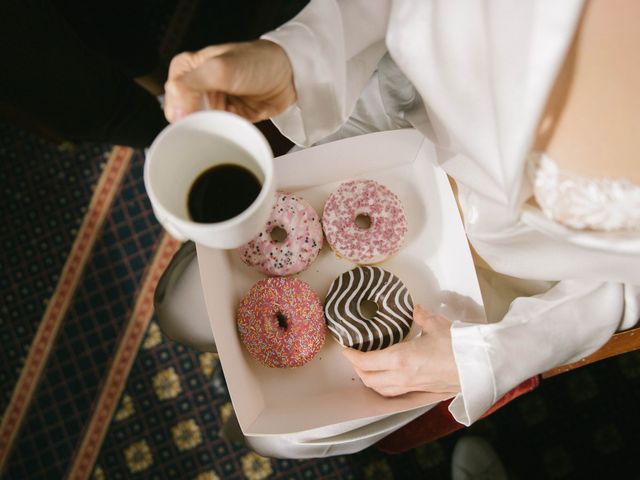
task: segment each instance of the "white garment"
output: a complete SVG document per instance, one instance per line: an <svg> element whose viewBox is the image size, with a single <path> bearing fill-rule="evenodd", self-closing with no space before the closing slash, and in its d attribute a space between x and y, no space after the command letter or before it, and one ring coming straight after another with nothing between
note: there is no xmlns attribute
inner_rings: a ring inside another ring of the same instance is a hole
<svg viewBox="0 0 640 480"><path fill-rule="evenodd" d="M546 99L569 46L582 6L582 0L543 0L519 2L508 0L313 0L296 18L263 37L282 45L292 62L298 103L273 120L284 134L300 145L310 145L337 131L352 113L357 100L386 50L410 83L396 92L393 71L381 66L375 81L380 89L378 102L388 115L411 123L439 146L439 165L456 180L467 234L476 251L496 271L507 276L538 281L548 289L536 295L516 298L500 322L481 326L453 318L452 341L462 389L449 408L456 419L466 425L475 421L506 392L531 376L564 363L575 361L599 348L617 328L632 326L637 321L640 286L640 238L601 237L587 232L577 236L558 228L540 212L525 208L524 202L532 193L525 172L526 160Z"/></svg>

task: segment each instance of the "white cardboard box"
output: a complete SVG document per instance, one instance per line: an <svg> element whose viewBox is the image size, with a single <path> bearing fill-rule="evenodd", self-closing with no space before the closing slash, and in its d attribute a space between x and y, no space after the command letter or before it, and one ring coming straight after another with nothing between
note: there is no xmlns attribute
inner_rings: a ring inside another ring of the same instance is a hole
<svg viewBox="0 0 640 480"><path fill-rule="evenodd" d="M328 195L343 181L355 178L373 179L387 186L399 196L405 208L409 227L404 247L396 255L379 265L400 277L409 289L414 301L434 310L445 310L451 316L469 321L484 321L481 296L468 245L448 179L442 170L436 166L434 146L414 129L364 135L319 146L275 158L276 177L279 190L295 192L311 203L320 215ZM342 347L328 335L320 353L305 366L293 369L271 369L256 362L241 344L236 330L235 312L238 302L263 275L243 264L235 251L221 251L198 246L198 258L204 295L220 359L233 405L242 430L246 436L284 435L303 441L311 441L343 433L394 414L436 403L451 396L446 394L413 393L394 398L385 398L364 386L340 351ZM335 256L325 243L319 257L299 278L310 284L323 301L332 280L356 265Z"/></svg>

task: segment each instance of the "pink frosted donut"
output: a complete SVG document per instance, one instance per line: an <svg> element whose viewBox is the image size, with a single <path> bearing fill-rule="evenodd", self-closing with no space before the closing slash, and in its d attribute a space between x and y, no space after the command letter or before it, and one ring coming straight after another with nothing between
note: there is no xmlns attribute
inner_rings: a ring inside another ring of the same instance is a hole
<svg viewBox="0 0 640 480"><path fill-rule="evenodd" d="M317 213L307 201L300 197L290 193L278 192L268 222L260 233L252 240L237 249L244 263L255 268L264 274L276 276L283 276L295 274L306 269L317 256L322 246L323 240L322 227Z"/></svg>
<svg viewBox="0 0 640 480"><path fill-rule="evenodd" d="M266 366L280 368L301 366L308 362L319 352L325 341L326 328L322 305L318 297L309 285L297 278L272 277L258 281L241 301L237 311L237 322L240 339L252 356Z"/></svg>
<svg viewBox="0 0 640 480"><path fill-rule="evenodd" d="M341 184L329 197L325 205L322 220L322 224L327 241L333 250L340 256L359 264L372 264L380 262L400 249L407 231L407 222L403 207L398 197L386 187L373 180L353 180Z"/></svg>

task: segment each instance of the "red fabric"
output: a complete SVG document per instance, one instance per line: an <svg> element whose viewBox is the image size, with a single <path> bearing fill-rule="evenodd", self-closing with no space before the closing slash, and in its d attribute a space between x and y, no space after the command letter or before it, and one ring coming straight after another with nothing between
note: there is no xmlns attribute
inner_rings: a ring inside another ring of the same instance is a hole
<svg viewBox="0 0 640 480"><path fill-rule="evenodd" d="M413 421L379 441L376 445L381 451L391 454L400 453L412 449L422 444L429 443L460 429L464 426L457 422L448 410L451 399L441 403ZM535 376L525 381L507 393L494 404L482 417L486 417L514 399L537 388L540 382L539 377Z"/></svg>

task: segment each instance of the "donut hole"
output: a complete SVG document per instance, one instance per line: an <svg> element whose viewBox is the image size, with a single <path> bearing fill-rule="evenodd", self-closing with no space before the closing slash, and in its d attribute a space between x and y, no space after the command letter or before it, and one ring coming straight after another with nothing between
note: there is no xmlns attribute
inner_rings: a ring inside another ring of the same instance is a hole
<svg viewBox="0 0 640 480"><path fill-rule="evenodd" d="M288 327L288 322L286 317L282 312L278 311L277 313L276 311L276 321L278 322L278 326L285 331Z"/></svg>
<svg viewBox="0 0 640 480"><path fill-rule="evenodd" d="M271 239L275 242L277 243L281 243L285 241L288 235L286 230L280 227L276 226L271 230L270 235Z"/></svg>
<svg viewBox="0 0 640 480"><path fill-rule="evenodd" d="M364 299L360 304L360 311L364 318L369 320L373 319L378 311L378 306L376 302L369 300Z"/></svg>
<svg viewBox="0 0 640 480"><path fill-rule="evenodd" d="M372 223L371 218L369 215L362 213L364 214L361 214L357 215L354 221L357 227L358 227L365 230L370 228Z"/></svg>

